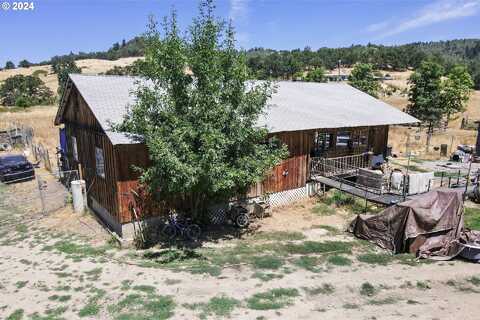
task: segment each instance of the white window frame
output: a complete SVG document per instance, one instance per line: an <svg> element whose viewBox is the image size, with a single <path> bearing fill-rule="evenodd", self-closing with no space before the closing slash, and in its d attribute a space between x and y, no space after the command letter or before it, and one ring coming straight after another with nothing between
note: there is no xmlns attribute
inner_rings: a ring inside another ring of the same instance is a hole
<svg viewBox="0 0 480 320"><path fill-rule="evenodd" d="M73 136L71 137L72 147L72 151L74 160L78 162L79 161L78 156L77 140L75 136Z"/></svg>
<svg viewBox="0 0 480 320"><path fill-rule="evenodd" d="M95 148L95 158L96 172L97 176L102 177L100 178L105 178L105 170L104 153L102 148L96 147Z"/></svg>

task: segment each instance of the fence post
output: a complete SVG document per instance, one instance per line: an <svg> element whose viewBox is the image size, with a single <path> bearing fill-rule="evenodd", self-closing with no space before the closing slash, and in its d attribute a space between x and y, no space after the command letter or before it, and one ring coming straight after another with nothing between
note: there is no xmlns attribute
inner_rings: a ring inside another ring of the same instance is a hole
<svg viewBox="0 0 480 320"><path fill-rule="evenodd" d="M40 196L41 203L42 209L42 214L46 215L46 206L43 188L43 182L40 176L37 175L36 180L37 178L39 192Z"/></svg>

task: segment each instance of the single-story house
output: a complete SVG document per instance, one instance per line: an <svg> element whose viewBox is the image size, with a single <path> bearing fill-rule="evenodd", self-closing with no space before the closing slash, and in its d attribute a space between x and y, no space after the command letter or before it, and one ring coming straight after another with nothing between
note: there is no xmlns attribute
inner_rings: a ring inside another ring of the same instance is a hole
<svg viewBox="0 0 480 320"><path fill-rule="evenodd" d="M268 128L270 136L274 136L287 145L290 153L288 158L272 170L265 180L252 187L250 196L255 197L267 192L272 195L272 201L278 204L306 195L309 178L309 170L312 159L363 155L367 152L386 155L389 125L413 123L418 120L375 98L343 83L315 83L279 81L276 90L268 102L268 111L257 123ZM125 76L107 76L70 74L55 120L56 125L64 124L64 152L70 169L80 168L88 189L88 205L113 229L121 235L132 219L128 206L131 196L129 191L137 186L138 174L131 166L147 166L149 160L146 146L125 134L112 131L111 124L121 122L129 105L135 103L134 90L140 78Z"/></svg>

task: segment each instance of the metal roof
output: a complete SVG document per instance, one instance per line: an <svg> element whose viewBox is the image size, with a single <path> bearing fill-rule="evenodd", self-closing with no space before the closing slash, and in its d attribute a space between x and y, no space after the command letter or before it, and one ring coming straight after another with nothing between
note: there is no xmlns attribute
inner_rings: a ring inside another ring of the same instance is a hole
<svg viewBox="0 0 480 320"><path fill-rule="evenodd" d="M270 132L295 131L322 128L334 128L387 125L413 123L418 122L417 119L385 103L346 84L340 83L315 83L280 81L275 83L276 91L268 102L267 112L259 119L258 124L267 127ZM71 74L70 79L77 88L113 144L126 144L138 142L135 138L121 133L117 133L110 130L112 123L121 123L128 107L135 103L134 91L141 78L125 76L107 76ZM56 122L60 122L63 106L61 106Z"/></svg>

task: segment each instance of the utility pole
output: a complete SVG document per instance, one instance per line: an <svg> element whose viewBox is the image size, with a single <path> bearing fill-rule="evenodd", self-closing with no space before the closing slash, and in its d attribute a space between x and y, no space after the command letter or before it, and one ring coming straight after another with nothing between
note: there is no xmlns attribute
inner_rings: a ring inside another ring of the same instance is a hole
<svg viewBox="0 0 480 320"><path fill-rule="evenodd" d="M341 60L338 60L338 81L341 81Z"/></svg>

